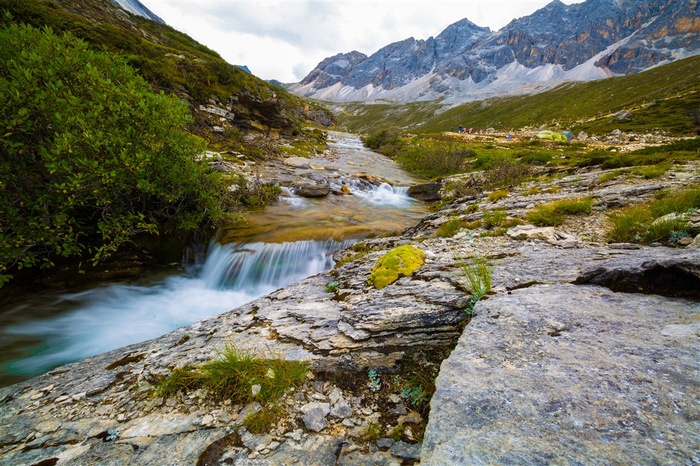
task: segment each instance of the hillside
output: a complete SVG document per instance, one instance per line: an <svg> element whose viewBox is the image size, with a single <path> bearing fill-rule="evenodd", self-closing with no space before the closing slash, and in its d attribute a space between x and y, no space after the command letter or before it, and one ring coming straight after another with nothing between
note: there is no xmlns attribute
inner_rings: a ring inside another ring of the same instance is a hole
<svg viewBox="0 0 700 466"><path fill-rule="evenodd" d="M87 41L94 46L122 55L152 84L154 89L173 93L186 100L195 119L191 130L219 148L231 148L243 151L241 132L277 137L297 135L306 120L314 120L321 124L330 124L332 116L326 111L263 81L224 61L217 53L198 43L188 36L166 25L131 14L107 0L28 0L20 2L13 0L0 0L0 11L9 12L15 21L29 24L36 27L48 27L59 32L68 32Z"/></svg>
<svg viewBox="0 0 700 466"><path fill-rule="evenodd" d="M494 98L478 102L471 102L447 109L435 103L416 103L404 105L380 104L334 104L339 124L354 131L367 132L393 128L418 132L439 132L455 130L459 125L475 128L504 130L528 127L541 127L567 129L575 132L604 133L617 129L624 131L650 131L656 129L678 135L691 135L700 125L700 84L697 79L700 74L700 57L690 57L637 74L584 83L569 83L539 94ZM625 118L619 118L618 112L630 112Z"/></svg>

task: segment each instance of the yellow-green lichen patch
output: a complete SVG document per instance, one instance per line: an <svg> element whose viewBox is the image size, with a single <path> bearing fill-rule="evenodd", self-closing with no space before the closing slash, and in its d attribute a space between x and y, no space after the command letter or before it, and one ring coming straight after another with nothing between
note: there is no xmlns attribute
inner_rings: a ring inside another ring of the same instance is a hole
<svg viewBox="0 0 700 466"><path fill-rule="evenodd" d="M424 252L415 246L409 245L404 245L393 249L380 258L373 268L367 283L373 284L375 288L380 289L394 282L401 276L411 276L424 262Z"/></svg>

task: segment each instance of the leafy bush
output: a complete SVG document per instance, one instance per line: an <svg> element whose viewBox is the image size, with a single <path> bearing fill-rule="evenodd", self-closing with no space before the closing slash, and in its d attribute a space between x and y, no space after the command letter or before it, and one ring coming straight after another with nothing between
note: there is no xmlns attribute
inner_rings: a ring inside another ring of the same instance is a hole
<svg viewBox="0 0 700 466"><path fill-rule="evenodd" d="M532 174L532 169L527 165L519 161L507 158L498 158L491 163L485 173L484 189L503 189L515 186L531 178Z"/></svg>
<svg viewBox="0 0 700 466"><path fill-rule="evenodd" d="M0 284L10 279L10 270L40 265L51 266L56 258L80 257L95 262L105 258L140 233L155 234L164 231L187 231L220 219L223 214L219 176L195 159L204 150L204 142L184 131L189 119L186 105L173 96L153 93L150 86L122 59L104 52L91 51L84 42L69 35L58 36L49 29L42 31L28 26L6 25L0 32L0 113L3 117L0 139L0 212L4 220L0 228Z"/></svg>
<svg viewBox="0 0 700 466"><path fill-rule="evenodd" d="M451 175L463 172L467 161L475 156L474 152L469 149L440 141L433 141L426 143L405 148L396 156L396 161L401 164L408 170L429 178L437 178Z"/></svg>

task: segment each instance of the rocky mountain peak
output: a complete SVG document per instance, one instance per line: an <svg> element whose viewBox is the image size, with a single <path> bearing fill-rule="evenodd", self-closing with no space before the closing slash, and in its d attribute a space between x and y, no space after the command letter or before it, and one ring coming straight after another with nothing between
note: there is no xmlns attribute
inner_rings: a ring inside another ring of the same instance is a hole
<svg viewBox="0 0 700 466"><path fill-rule="evenodd" d="M497 32L478 26L465 18L452 24L434 38L419 40L412 38L389 44L342 74L333 69L324 70L331 62L326 59L300 83L289 86L297 94L329 100L442 100L448 103L457 103L487 98L496 95L524 93L547 89L566 81L585 81L638 72L660 64L700 53L700 25L697 20L697 2L622 0L588 0L583 3L567 5L558 0L528 16L516 19Z"/></svg>

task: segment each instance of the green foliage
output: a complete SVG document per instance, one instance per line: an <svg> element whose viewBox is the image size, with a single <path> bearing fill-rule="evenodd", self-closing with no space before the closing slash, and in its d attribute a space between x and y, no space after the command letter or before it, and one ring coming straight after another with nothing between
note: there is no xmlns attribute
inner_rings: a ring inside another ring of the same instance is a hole
<svg viewBox="0 0 700 466"><path fill-rule="evenodd" d="M338 281L334 280L326 284L325 290L330 293L334 292L338 289L339 285L340 285Z"/></svg>
<svg viewBox="0 0 700 466"><path fill-rule="evenodd" d="M93 50L106 50L124 57L155 89L175 93L195 106L213 97L224 103L235 95L237 103L233 113L240 115L248 113L263 124L273 126L282 124L282 130L291 133L300 130L304 122L304 117L315 112L326 113L330 118L330 113L318 105L309 103L279 87L274 86L226 62L218 54L185 34L165 25L134 15L127 15L113 2L101 0L62 0L58 2L43 0L0 0L0 11L9 11L16 21L28 24L37 28L50 27L55 31L67 32L86 41ZM189 127L191 131L207 139L211 143L218 143L226 146L230 142L209 131L211 127L206 114L195 113L196 122ZM272 118L256 113L256 103L264 100L275 103L278 108L270 109L275 114Z"/></svg>
<svg viewBox="0 0 700 466"><path fill-rule="evenodd" d="M565 215L577 215L590 214L592 207L592 200L589 198L579 198L575 199L565 199L540 205L529 211L526 216L528 221L534 225L541 226L557 226L563 224Z"/></svg>
<svg viewBox="0 0 700 466"><path fill-rule="evenodd" d="M220 177L195 159L204 149L204 142L183 130L189 121L187 106L175 97L153 93L150 86L123 60L107 53L91 51L84 42L68 35L58 36L49 29L42 31L28 26L6 25L0 32L0 113L3 117L0 139L0 211L4 220L0 228L0 275L8 279L11 270L35 266L50 266L56 258L88 258L95 262L102 260L140 233L156 234L163 231L189 231L206 223L218 221L223 215Z"/></svg>
<svg viewBox="0 0 700 466"><path fill-rule="evenodd" d="M239 350L233 346L226 346L215 359L199 367L188 367L173 370L170 375L156 385L155 392L158 396L169 397L180 391L186 392L198 388L204 388L217 399L228 399L237 404L244 404L256 400L263 404L274 401L280 397L288 388L298 386L304 381L308 368L305 363L294 361L287 361L280 358L262 359L251 353ZM252 390L253 385L260 385L260 392L254 397Z"/></svg>
<svg viewBox="0 0 700 466"><path fill-rule="evenodd" d="M256 177L250 180L241 175L234 175L229 181L230 185L234 187L234 189L229 190L228 202L246 208L252 209L265 207L277 199L281 193L281 188L276 184L264 181L261 177Z"/></svg>
<svg viewBox="0 0 700 466"><path fill-rule="evenodd" d="M371 272L368 283L375 286L376 289L380 289L394 282L401 276L410 276L423 265L425 252L412 245L403 245L389 251L377 261Z"/></svg>
<svg viewBox="0 0 700 466"><path fill-rule="evenodd" d="M465 278L467 282L467 287L472 296L469 304L467 308L467 313L472 313L474 305L491 290L492 284L492 280L493 266L485 259L478 256L474 256L467 259L461 266Z"/></svg>
<svg viewBox="0 0 700 466"><path fill-rule="evenodd" d="M508 215L506 209L495 209L491 210L483 210L482 225L485 229L490 229L502 226L506 221Z"/></svg>
<svg viewBox="0 0 700 466"><path fill-rule="evenodd" d="M449 237L453 237L459 230L462 226L462 224L458 217L454 217L449 220L441 225L437 230L435 234L438 237L446 238Z"/></svg>
<svg viewBox="0 0 700 466"><path fill-rule="evenodd" d="M369 389L373 392L377 392L381 390L381 380L375 369L370 369L368 372L368 377L369 381L367 385Z"/></svg>
<svg viewBox="0 0 700 466"><path fill-rule="evenodd" d="M401 397L409 401L412 406L420 405L429 401L430 397L429 394L425 391L421 385L417 386L404 388L401 393Z"/></svg>
<svg viewBox="0 0 700 466"><path fill-rule="evenodd" d="M510 191L505 189L501 189L490 192L487 196L487 199L491 202L496 202L499 200L506 198L510 193Z"/></svg>
<svg viewBox="0 0 700 466"><path fill-rule="evenodd" d="M645 204L628 207L609 215L608 219L611 225L607 233L607 239L612 242L633 242L637 243L666 242L671 245L676 244L686 234L689 221L685 214L695 211L700 208L700 187L695 186L682 191L670 194L666 194L660 198ZM665 220L656 220L669 214L677 214Z"/></svg>
<svg viewBox="0 0 700 466"><path fill-rule="evenodd" d="M243 424L251 434L260 435L268 433L282 414L282 410L278 405L274 404L269 406L264 406L260 411L249 413L244 420Z"/></svg>
<svg viewBox="0 0 700 466"><path fill-rule="evenodd" d="M670 169L670 165L665 163L656 165L639 167L634 169L629 172L633 175L641 176L646 179L658 178L662 176Z"/></svg>
<svg viewBox="0 0 700 466"><path fill-rule="evenodd" d="M413 173L430 178L437 178L465 172L466 164L476 154L470 149L439 141L428 141L430 142L407 146L396 155L395 160L402 165L408 170Z"/></svg>

